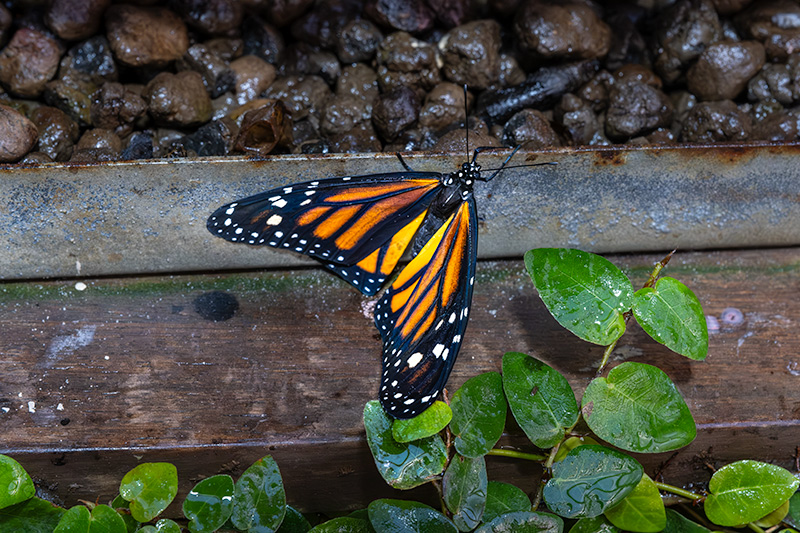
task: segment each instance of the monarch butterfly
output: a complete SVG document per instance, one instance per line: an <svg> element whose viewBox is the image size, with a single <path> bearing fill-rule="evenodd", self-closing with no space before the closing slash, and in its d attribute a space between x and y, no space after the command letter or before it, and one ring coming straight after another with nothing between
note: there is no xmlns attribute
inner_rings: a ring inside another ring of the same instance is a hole
<svg viewBox="0 0 800 533"><path fill-rule="evenodd" d="M517 151L518 146L491 176L484 178L476 161L482 147L454 173L414 172L398 154L405 171L401 172L320 179L277 188L224 205L208 217L207 228L211 233L228 241L291 250L314 258L366 295L373 295L384 285L409 246L414 257L399 273L376 305L374 320L383 342L382 373L379 398L384 410L394 418L413 418L431 405L445 386L462 342L468 319L474 283L477 252L477 218L473 187L475 181L489 181L503 169Z"/></svg>

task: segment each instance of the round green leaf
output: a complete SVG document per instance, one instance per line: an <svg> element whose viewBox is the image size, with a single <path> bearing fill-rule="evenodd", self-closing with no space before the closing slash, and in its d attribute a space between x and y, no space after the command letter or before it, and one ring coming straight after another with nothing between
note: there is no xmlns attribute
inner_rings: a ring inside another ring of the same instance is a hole
<svg viewBox="0 0 800 533"><path fill-rule="evenodd" d="M181 529L179 525L173 521L168 519L160 519L155 525L153 529L154 533L181 533Z"/></svg>
<svg viewBox="0 0 800 533"><path fill-rule="evenodd" d="M656 453L678 449L690 443L696 437L696 427L690 411L674 384L665 373L656 367L640 363L624 362L610 371L607 378L597 378L590 383L583 396L582 411L587 424L598 437L620 448L639 453Z"/></svg>
<svg viewBox="0 0 800 533"><path fill-rule="evenodd" d="M672 350L693 360L701 360L706 357L708 349L708 335L706 319L700 302L691 290L674 278L665 277L659 279L653 288L649 287L641 289L634 294L633 313L637 321L652 338Z"/></svg>
<svg viewBox="0 0 800 533"><path fill-rule="evenodd" d="M495 481L488 481L486 504L482 520L487 523L504 514L520 511L529 511L531 507L531 501L524 491L513 485L506 483Z"/></svg>
<svg viewBox="0 0 800 533"><path fill-rule="evenodd" d="M534 358L522 353L509 352L504 355L502 363L503 387L514 417L528 438L538 447L544 449L551 448L564 437L565 430L576 423L578 416L578 408L574 394L566 378L553 368Z"/></svg>
<svg viewBox="0 0 800 533"><path fill-rule="evenodd" d="M175 497L178 489L177 468L169 463L143 463L130 471L123 477L120 487L120 495L126 500L130 502L131 515L139 522L149 522L165 510Z"/></svg>
<svg viewBox="0 0 800 533"><path fill-rule="evenodd" d="M452 418L452 412L450 406L441 401L437 401L416 417L409 419L395 419L392 425L392 434L394 439L398 442L402 443L418 440L438 434L441 431L449 424Z"/></svg>
<svg viewBox="0 0 800 533"><path fill-rule="evenodd" d="M548 310L561 325L582 339L599 345L609 345L620 337L625 331L624 313L630 309L633 302L633 287L629 279L613 264L601 256L573 249L540 248L528 251L525 255L526 268Z"/></svg>
<svg viewBox="0 0 800 533"><path fill-rule="evenodd" d="M0 532L39 533L52 533L66 511L50 502L34 497L14 505L0 509Z"/></svg>
<svg viewBox="0 0 800 533"><path fill-rule="evenodd" d="M608 521L603 515L591 518L583 518L577 521L570 530L569 533L619 533L620 530Z"/></svg>
<svg viewBox="0 0 800 533"><path fill-rule="evenodd" d="M441 438L437 435L409 443L399 443L392 436L392 419L386 414L378 401L374 400L367 403L364 410L364 422L367 440L378 470L386 482L397 489L409 489L425 483L438 477L444 469L447 462L447 450Z"/></svg>
<svg viewBox="0 0 800 533"><path fill-rule="evenodd" d="M369 504L368 509L369 518L372 526L376 531L383 533L407 533L411 532L442 533L454 533L458 531L451 521L441 513L430 507L419 502L387 499L379 499Z"/></svg>
<svg viewBox="0 0 800 533"><path fill-rule="evenodd" d="M640 533L656 533L662 531L666 525L665 507L658 489L655 484L647 475L643 475L639 483L628 496L617 505L605 511L605 517L615 526L623 530Z"/></svg>
<svg viewBox="0 0 800 533"><path fill-rule="evenodd" d="M362 519L350 517L338 517L318 525L311 529L308 533L371 533L374 531L368 521Z"/></svg>
<svg viewBox="0 0 800 533"><path fill-rule="evenodd" d="M451 400L453 416L449 429L456 437L454 444L457 452L466 457L480 457L489 452L501 437L505 424L507 409L501 374L495 372L488 372L469 379L456 391Z"/></svg>
<svg viewBox="0 0 800 533"><path fill-rule="evenodd" d="M249 466L235 484L231 521L238 529L256 533L272 533L278 529L284 517L286 510L285 492L278 466L271 456L265 456Z"/></svg>
<svg viewBox="0 0 800 533"><path fill-rule="evenodd" d="M91 514L88 508L83 505L76 505L65 512L52 533L66 533L89 532L89 527L91 519Z"/></svg>
<svg viewBox="0 0 800 533"><path fill-rule="evenodd" d="M723 526L736 526L755 521L774 511L793 495L800 483L789 471L778 466L751 460L745 460L729 464L715 472L709 483L709 494L704 504L704 509L707 516L713 523Z"/></svg>
<svg viewBox="0 0 800 533"><path fill-rule="evenodd" d="M677 512L671 509L666 509L666 525L662 533L710 533L710 530L696 523Z"/></svg>
<svg viewBox="0 0 800 533"><path fill-rule="evenodd" d="M199 481L189 493L183 503L183 513L189 520L188 529L193 533L203 533L212 532L221 527L231 515L233 506L234 484L233 479L227 475L216 475Z"/></svg>
<svg viewBox="0 0 800 533"><path fill-rule="evenodd" d="M483 456L475 458L466 458L457 454L452 459L443 477L443 495L445 503L452 514L452 519L457 528L461 531L471 531L480 523L486 503L488 481L485 462Z"/></svg>
<svg viewBox="0 0 800 533"><path fill-rule="evenodd" d="M35 487L30 477L21 465L15 460L5 455L0 454L0 509L22 502L34 496L35 492Z"/></svg>
<svg viewBox="0 0 800 533"><path fill-rule="evenodd" d="M571 450L562 461L554 464L552 470L553 477L546 484L543 491L543 497L549 508L560 516L570 518L596 517L622 501L636 486L642 478L643 470L640 464L632 458L615 450L595 445L584 445Z"/></svg>
<svg viewBox="0 0 800 533"><path fill-rule="evenodd" d="M311 525L302 513L292 507L287 505L286 509L286 513L277 533L306 533L311 529Z"/></svg>
<svg viewBox="0 0 800 533"><path fill-rule="evenodd" d="M790 507L790 503L788 499L775 510L765 516L754 522L756 526L767 529L771 528L781 523L787 515Z"/></svg>
<svg viewBox="0 0 800 533"><path fill-rule="evenodd" d="M800 527L800 492L796 492L789 500L790 505L788 513L785 520L788 524L796 528Z"/></svg>
<svg viewBox="0 0 800 533"><path fill-rule="evenodd" d="M563 520L557 516L546 513L533 512L527 511L520 511L505 514L500 516L476 529L474 533L561 533L563 530Z"/></svg>

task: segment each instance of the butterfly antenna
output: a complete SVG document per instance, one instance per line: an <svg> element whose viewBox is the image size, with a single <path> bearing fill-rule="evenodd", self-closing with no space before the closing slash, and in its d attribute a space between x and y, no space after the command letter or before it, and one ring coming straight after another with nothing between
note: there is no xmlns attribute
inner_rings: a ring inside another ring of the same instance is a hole
<svg viewBox="0 0 800 533"><path fill-rule="evenodd" d="M468 112L468 95L467 84L463 84L464 102L465 124L466 147L465 145L466 160L469 161L469 135ZM474 164L474 158L473 161Z"/></svg>

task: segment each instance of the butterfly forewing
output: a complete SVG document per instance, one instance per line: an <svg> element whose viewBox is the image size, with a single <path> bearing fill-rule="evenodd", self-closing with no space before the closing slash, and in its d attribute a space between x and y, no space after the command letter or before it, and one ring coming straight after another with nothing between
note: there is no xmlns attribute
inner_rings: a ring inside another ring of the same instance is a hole
<svg viewBox="0 0 800 533"><path fill-rule="evenodd" d="M412 240L441 185L439 173L404 172L396 173L336 178L306 182L278 188L222 206L209 217L207 225L210 232L229 241L255 245L264 245L301 253L317 259L365 294L373 294L382 284Z"/></svg>
<svg viewBox="0 0 800 533"><path fill-rule="evenodd" d="M420 413L433 403L446 382L456 358L467 323L474 281L477 241L476 211L474 199L465 200L427 243L413 260L403 269L378 303L375 314L376 325L383 339L383 372L379 397L385 411L398 418L410 418Z"/></svg>

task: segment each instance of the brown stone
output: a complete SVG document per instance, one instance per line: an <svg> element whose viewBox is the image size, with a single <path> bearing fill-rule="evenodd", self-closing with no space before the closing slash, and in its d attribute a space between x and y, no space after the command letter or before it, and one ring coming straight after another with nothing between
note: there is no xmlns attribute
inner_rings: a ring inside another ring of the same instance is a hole
<svg viewBox="0 0 800 533"><path fill-rule="evenodd" d="M90 113L92 124L96 127L114 130L117 135L123 137L131 133L134 122L146 112L146 103L142 97L128 87L116 82L106 82L92 97Z"/></svg>
<svg viewBox="0 0 800 533"><path fill-rule="evenodd" d="M59 43L48 35L38 30L27 28L21 28L14 35L9 43L0 53L0 81L11 93L24 98L35 98L42 92L47 82L54 77L57 71L61 55L63 51Z"/></svg>
<svg viewBox="0 0 800 533"><path fill-rule="evenodd" d="M31 115L31 119L38 129L38 149L48 155L55 161L66 161L71 157L74 145L78 139L79 133L79 125L65 113L59 109L47 106L40 106Z"/></svg>
<svg viewBox="0 0 800 533"><path fill-rule="evenodd" d="M500 52L501 40L499 23L493 20L478 20L456 27L449 32L439 41L438 46L441 52L443 61L442 72L445 78L455 83L462 84L468 84L470 88L484 89L497 82L500 75Z"/></svg>
<svg viewBox="0 0 800 533"><path fill-rule="evenodd" d="M237 101L239 105L243 105L247 102L259 97L272 83L275 79L276 75L276 70L274 66L258 56L252 55L246 55L235 60L230 63L230 67L234 74L234 89Z"/></svg>
<svg viewBox="0 0 800 533"><path fill-rule="evenodd" d="M114 4L106 12L105 20L108 41L117 60L126 65L134 67L159 67L182 57L189 45L187 30L182 20L173 12L165 8L157 7L141 7L124 4Z"/></svg>
<svg viewBox="0 0 800 533"><path fill-rule="evenodd" d="M61 38L67 40L79 40L86 39L97 33L101 25L104 13L111 3L111 0L53 0L45 14L45 23Z"/></svg>
<svg viewBox="0 0 800 533"><path fill-rule="evenodd" d="M31 150L36 142L38 133L35 124L20 113L10 107L0 104L0 162L13 162L18 160Z"/></svg>
<svg viewBox="0 0 800 533"><path fill-rule="evenodd" d="M210 120L212 113L211 99L205 89L202 77L199 73L192 71L185 71L175 74L164 72L160 73L147 84L143 92L142 96L148 104L148 112L157 124L182 127L195 126Z"/></svg>
<svg viewBox="0 0 800 533"><path fill-rule="evenodd" d="M747 86L750 79L758 73L765 62L765 51L763 45L756 41L742 41L740 42L721 42L710 45L700 56L687 73L687 85L689 90L701 100L714 101L735 99Z"/></svg>

